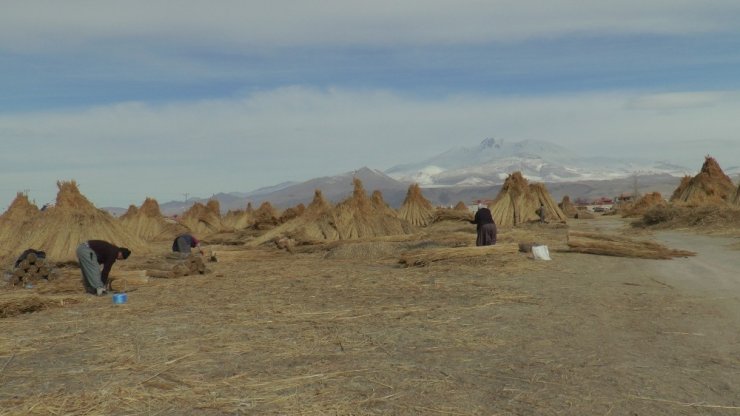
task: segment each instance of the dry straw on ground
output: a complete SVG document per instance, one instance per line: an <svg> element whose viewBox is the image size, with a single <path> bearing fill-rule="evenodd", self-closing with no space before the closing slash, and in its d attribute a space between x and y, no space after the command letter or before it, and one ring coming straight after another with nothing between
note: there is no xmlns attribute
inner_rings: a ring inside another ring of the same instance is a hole
<svg viewBox="0 0 740 416"><path fill-rule="evenodd" d="M672 249L653 241L638 240L626 237L609 234L586 232L572 232L568 232L567 242L570 251L580 253L622 257L628 257L650 259L670 259L676 257L683 257L696 255L689 251Z"/></svg>
<svg viewBox="0 0 740 416"><path fill-rule="evenodd" d="M670 198L670 202L675 203L681 203L689 205L696 205L710 203L721 203L728 202L735 191L735 187L732 181L723 171L716 160L708 155L699 173L693 177L685 176Z"/></svg>
<svg viewBox="0 0 740 416"><path fill-rule="evenodd" d="M166 219L162 214L158 202L152 198L146 198L139 209L132 204L126 213L119 218L119 220L123 226L135 235L147 241L157 241L170 240L181 234L188 232L186 227L171 220Z"/></svg>
<svg viewBox="0 0 740 416"><path fill-rule="evenodd" d="M434 215L434 209L429 201L424 197L418 184L415 183L409 186L405 199L399 210L399 217L416 226L426 226L431 223Z"/></svg>
<svg viewBox="0 0 740 416"><path fill-rule="evenodd" d="M127 247L134 252L147 250L145 242L125 229L118 221L105 211L95 208L80 192L75 181L56 182L59 189L55 206L49 208L35 216L30 222L22 235L17 236L16 240L9 243L18 252L30 247L46 252L47 260L51 262L57 262L76 261L76 249L80 243L89 240L104 240L122 247Z"/></svg>
<svg viewBox="0 0 740 416"><path fill-rule="evenodd" d="M494 220L498 226L514 226L528 222L539 221L539 211L542 206L545 211L545 221L550 222L566 222L566 216L552 198L544 185L539 183L529 184L520 172L515 172L507 177L498 195L490 205Z"/></svg>

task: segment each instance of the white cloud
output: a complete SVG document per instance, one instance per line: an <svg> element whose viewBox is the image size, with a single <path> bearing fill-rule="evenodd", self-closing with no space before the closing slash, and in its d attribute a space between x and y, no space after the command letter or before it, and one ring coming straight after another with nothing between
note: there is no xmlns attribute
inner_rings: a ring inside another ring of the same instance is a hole
<svg viewBox="0 0 740 416"><path fill-rule="evenodd" d="M9 203L19 189L30 188L45 193L40 199L53 199L56 179L77 179L97 204L122 206L141 202L146 195L163 200L177 199L183 192L203 196L222 191L245 191L287 180L301 180L348 171L364 165L382 170L396 164L419 161L458 145L470 146L487 137L501 137L510 140L538 139L557 143L583 153L614 156L649 157L670 161L685 157L679 143L707 140L740 143L736 132L740 131L740 94L736 92L690 92L647 97L628 93L595 93L549 96L457 96L433 100L402 96L386 91L321 90L291 86L235 99L175 103L159 106L135 103L96 107L81 111L51 112L0 116L0 135L4 144L0 159L5 173L0 178L1 202ZM633 106L629 103L671 103L676 102L711 102L713 106L671 105L671 111L653 111L654 105ZM721 154L720 163L731 164L740 157L732 154ZM718 154L722 150L708 148L695 158L697 167L705 153Z"/></svg>
<svg viewBox="0 0 740 416"><path fill-rule="evenodd" d="M525 0L482 1L478 0L377 0L372 2L355 0L327 0L319 2L285 0L261 1L225 1L213 2L188 0L172 1L133 0L125 2L43 1L5 0L0 18L0 48L23 51L31 48L68 50L91 44L116 44L111 40L128 38L137 42L137 50L150 44L176 44L257 47L322 45L377 45L467 43L517 40L577 33L677 34L737 31L740 14L740 3L734 0L622 0L618 1L562 0L555 1Z"/></svg>

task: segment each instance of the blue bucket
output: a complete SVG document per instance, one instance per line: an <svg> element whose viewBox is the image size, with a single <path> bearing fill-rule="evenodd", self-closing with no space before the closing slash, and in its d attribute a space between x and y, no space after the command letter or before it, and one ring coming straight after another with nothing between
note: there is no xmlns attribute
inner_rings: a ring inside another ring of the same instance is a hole
<svg viewBox="0 0 740 416"><path fill-rule="evenodd" d="M113 294L112 299L114 304L125 304L127 301L127 294L125 293L117 293Z"/></svg>

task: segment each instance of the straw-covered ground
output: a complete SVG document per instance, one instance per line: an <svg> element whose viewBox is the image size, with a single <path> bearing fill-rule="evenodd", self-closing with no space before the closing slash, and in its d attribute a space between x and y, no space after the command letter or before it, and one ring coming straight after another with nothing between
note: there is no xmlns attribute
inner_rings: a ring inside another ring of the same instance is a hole
<svg viewBox="0 0 740 416"><path fill-rule="evenodd" d="M605 218L500 230L501 245L535 241L549 245L552 261L540 261L509 250L481 255L468 245L475 241L474 226L458 222L434 224L412 237L296 247L292 253L274 248L218 247L228 251L217 263L208 263L210 274L154 280L129 292L128 304L113 305L110 298L80 294L77 270L64 271L58 280L32 288L0 291L0 304L7 312L0 320L0 415L52 414L91 415L96 414L199 415L245 414L319 415L740 415L739 282L727 279L734 291L715 292L711 275L689 284L671 280L685 269L701 275L701 261L726 259L721 253L737 254L737 242L703 237L698 247L689 233L671 237L677 249L697 251L697 256L662 261L565 252L567 231L605 231L643 237L650 232L623 226L625 220ZM428 248L438 256L420 266L403 267L398 261L404 253L418 255ZM113 268L142 269L158 260L134 256ZM715 274L737 270L737 263L713 269ZM715 248L719 257L702 256ZM455 255L439 258L446 248ZM29 304L13 312L12 305Z"/></svg>

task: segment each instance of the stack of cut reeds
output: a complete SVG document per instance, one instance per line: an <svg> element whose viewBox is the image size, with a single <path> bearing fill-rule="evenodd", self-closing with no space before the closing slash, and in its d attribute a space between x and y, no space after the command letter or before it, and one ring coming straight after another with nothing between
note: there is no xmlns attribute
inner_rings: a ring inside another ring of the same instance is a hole
<svg viewBox="0 0 740 416"><path fill-rule="evenodd" d="M46 262L45 258L41 257L34 253L28 253L24 259L20 262L13 272L13 276L10 282L15 285L31 283L36 282L41 279L48 279L51 274L51 266Z"/></svg>
<svg viewBox="0 0 740 416"><path fill-rule="evenodd" d="M147 275L151 277L162 278L175 278L198 274L206 274L206 267L202 256L196 255L189 255L184 261L176 263L170 270L148 270Z"/></svg>

